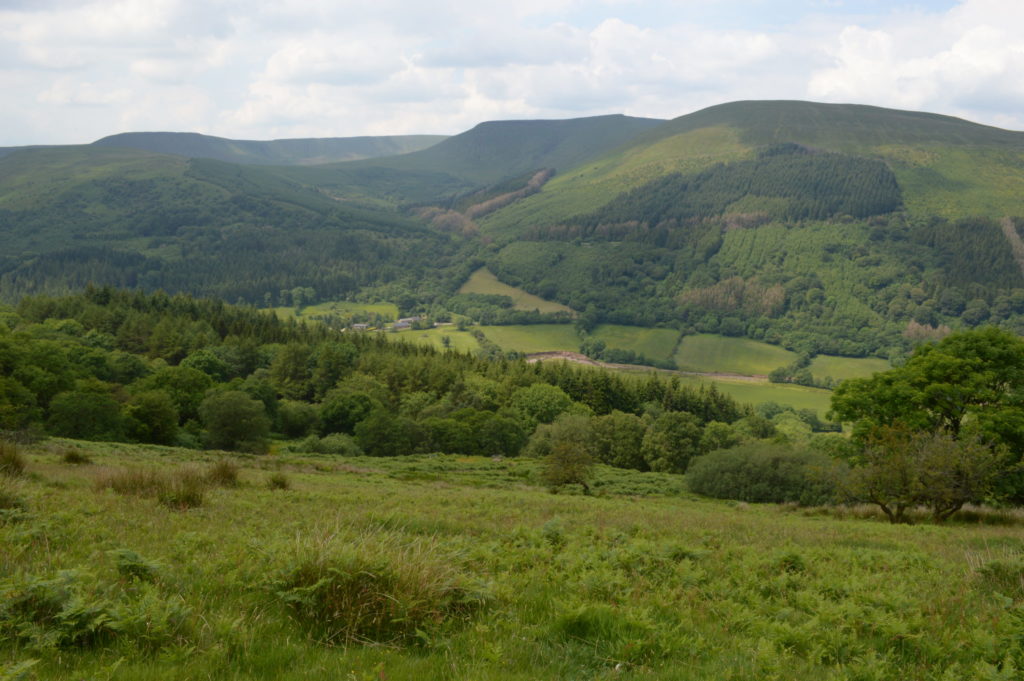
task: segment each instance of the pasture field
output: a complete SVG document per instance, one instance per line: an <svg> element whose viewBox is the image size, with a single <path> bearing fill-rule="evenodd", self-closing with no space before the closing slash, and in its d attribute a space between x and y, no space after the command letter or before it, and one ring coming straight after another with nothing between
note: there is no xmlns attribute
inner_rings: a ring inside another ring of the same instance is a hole
<svg viewBox="0 0 1024 681"><path fill-rule="evenodd" d="M395 334L385 333L386 338L418 343L431 346L439 350L444 350L443 338L448 336L450 343L450 349L462 352L471 353L480 349L479 342L467 331L459 331L454 325L444 327L438 327L426 330L413 330L401 331Z"/></svg>
<svg viewBox="0 0 1024 681"><path fill-rule="evenodd" d="M477 327L491 341L507 352L512 351L524 353L533 353L551 351L567 351L578 352L581 340L572 324L535 324L533 325L484 326Z"/></svg>
<svg viewBox="0 0 1024 681"><path fill-rule="evenodd" d="M793 384L782 384L754 382L724 378L684 377L683 382L712 382L718 389L741 403L755 405L768 402L774 402L784 406L790 406L796 409L814 409L823 419L831 406L831 391L823 389L801 386Z"/></svg>
<svg viewBox="0 0 1024 681"><path fill-rule="evenodd" d="M518 288L510 286L499 281L496 276L486 268L481 268L472 274L459 290L458 293L471 293L507 296L513 300L514 309L527 311L536 310L542 313L568 312L574 314L572 309L557 302L549 301Z"/></svg>
<svg viewBox="0 0 1024 681"><path fill-rule="evenodd" d="M604 341L607 347L633 351L650 359L667 360L671 359L680 335L679 331L672 329L650 328L610 324L601 324L596 327L590 336L594 339Z"/></svg>
<svg viewBox="0 0 1024 681"><path fill-rule="evenodd" d="M593 496L550 493L538 485L534 460L423 456L380 459L284 454L240 458L209 452L55 440L23 448L25 475L0 479L5 502L0 529L0 676L9 679L147 681L217 679L400 681L674 680L1013 679L1024 662L1021 616L1024 533L1015 516L1006 513L1003 525L892 526L861 510L809 510L702 500L682 490L682 477L597 468ZM190 507L111 480L187 479L208 481ZM236 466L235 476L209 476L217 463ZM92 463L67 463L69 450Z"/></svg>
<svg viewBox="0 0 1024 681"><path fill-rule="evenodd" d="M295 307L277 307L272 309L279 318L287 320L291 318L308 319L319 316L328 316L333 315L343 318L350 317L357 314L378 315L387 320L394 320L398 318L399 312L397 305L390 303L363 303L347 301L329 301L303 307L300 313Z"/></svg>
<svg viewBox="0 0 1024 681"><path fill-rule="evenodd" d="M838 381L850 378L859 378L868 377L877 372L886 371L892 367L887 360L876 358L854 358L825 355L818 355L812 361L809 367L813 376L819 380L830 377Z"/></svg>
<svg viewBox="0 0 1024 681"><path fill-rule="evenodd" d="M676 364L681 370L707 372L721 372L748 375L766 375L776 368L791 364L796 358L796 354L781 347L745 338L729 337L712 334L696 334L682 338L675 355Z"/></svg>

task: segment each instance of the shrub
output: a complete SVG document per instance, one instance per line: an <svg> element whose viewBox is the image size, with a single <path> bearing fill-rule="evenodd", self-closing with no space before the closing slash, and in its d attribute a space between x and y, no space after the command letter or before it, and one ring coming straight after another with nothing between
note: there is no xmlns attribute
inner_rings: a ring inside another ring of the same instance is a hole
<svg viewBox="0 0 1024 681"><path fill-rule="evenodd" d="M772 503L795 502L805 506L834 502L837 491L837 483L841 469L839 464L825 455L772 444L752 443L734 449L717 451L694 459L687 472L687 481L692 491L706 496L751 502Z"/></svg>
<svg viewBox="0 0 1024 681"><path fill-rule="evenodd" d="M91 464L92 460L90 456L78 449L69 447L64 449L61 458L64 463L75 465L80 465Z"/></svg>
<svg viewBox="0 0 1024 681"><path fill-rule="evenodd" d="M23 474L27 463L15 444L10 442L0 441L0 475L11 477L17 477Z"/></svg>
<svg viewBox="0 0 1024 681"><path fill-rule="evenodd" d="M0 478L0 525L9 522L14 522L23 518L28 510L28 504L12 485Z"/></svg>
<svg viewBox="0 0 1024 681"><path fill-rule="evenodd" d="M269 432L270 422L263 403L240 391L227 391L214 394L206 398L199 407L200 416L206 431L204 442L208 448L246 451L258 454L266 453L268 446L267 439Z"/></svg>
<svg viewBox="0 0 1024 681"><path fill-rule="evenodd" d="M291 485L290 480L287 475L282 472L276 472L267 477L267 487L271 490L285 490L290 489Z"/></svg>
<svg viewBox="0 0 1024 681"><path fill-rule="evenodd" d="M214 486L225 487L237 487L239 484L239 466L233 461L226 459L222 459L217 462L207 471L206 476L207 481Z"/></svg>
<svg viewBox="0 0 1024 681"><path fill-rule="evenodd" d="M378 534L372 540L365 538L345 542L331 541L305 550L271 585L273 591L289 608L293 616L315 640L328 645L343 645L352 643L403 644L427 635L434 628L466 620L487 601L484 595L467 587L467 581L453 566L450 560L437 554L437 545L428 541L409 543L407 539Z"/></svg>

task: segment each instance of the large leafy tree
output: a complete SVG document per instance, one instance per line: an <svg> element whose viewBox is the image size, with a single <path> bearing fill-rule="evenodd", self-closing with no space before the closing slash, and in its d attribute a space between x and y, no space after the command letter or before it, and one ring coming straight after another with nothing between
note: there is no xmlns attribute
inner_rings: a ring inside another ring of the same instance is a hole
<svg viewBox="0 0 1024 681"><path fill-rule="evenodd" d="M993 444L1005 445L1018 459L1024 451L1024 340L1003 330L990 327L953 334L936 344L920 346L904 366L876 374L870 378L844 381L833 394L832 411L836 418L855 423L855 436L863 441L879 428L899 424L918 431L945 433L954 439L969 435Z"/></svg>

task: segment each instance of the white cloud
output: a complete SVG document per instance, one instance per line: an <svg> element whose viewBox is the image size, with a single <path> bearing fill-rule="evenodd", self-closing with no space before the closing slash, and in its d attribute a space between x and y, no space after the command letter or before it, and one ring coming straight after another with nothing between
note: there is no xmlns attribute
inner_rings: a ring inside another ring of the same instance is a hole
<svg viewBox="0 0 1024 681"><path fill-rule="evenodd" d="M1024 128L1024 41L1013 30L1024 24L1024 5L1000 0L964 0L950 9L891 9L855 14L841 3L779 3L749 0L524 0L499 7L474 0L443 0L427 3L404 0L312 0L294 4L281 0L18 0L0 9L0 144L81 142L126 129L190 129L224 136L254 138L461 131L485 119L593 115L620 111L636 115L674 117L710 104L739 99L797 97L939 111L1009 127Z"/></svg>

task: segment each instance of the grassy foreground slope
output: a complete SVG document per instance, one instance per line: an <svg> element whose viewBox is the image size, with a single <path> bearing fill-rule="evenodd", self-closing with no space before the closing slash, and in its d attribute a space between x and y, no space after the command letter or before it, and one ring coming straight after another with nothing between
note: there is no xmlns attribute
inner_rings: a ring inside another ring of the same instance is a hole
<svg viewBox="0 0 1024 681"><path fill-rule="evenodd" d="M891 526L882 522L798 515L782 509L704 501L681 494L674 476L600 470L594 484L598 497L551 495L534 484L534 461L418 457L377 460L280 456L242 459L236 486L208 488L199 507L180 511L150 498L116 493L102 483L124 468L170 477L191 466L199 476L209 472L217 457L178 450L53 442L28 449L28 475L2 486L25 505L0 522L0 604L0 671L32 679L358 679L524 680L553 679L754 680L1011 678L1024 659L1021 643L1020 529L994 526ZM68 450L91 457L92 466L63 463ZM272 475L289 482L289 489L267 489Z"/></svg>

